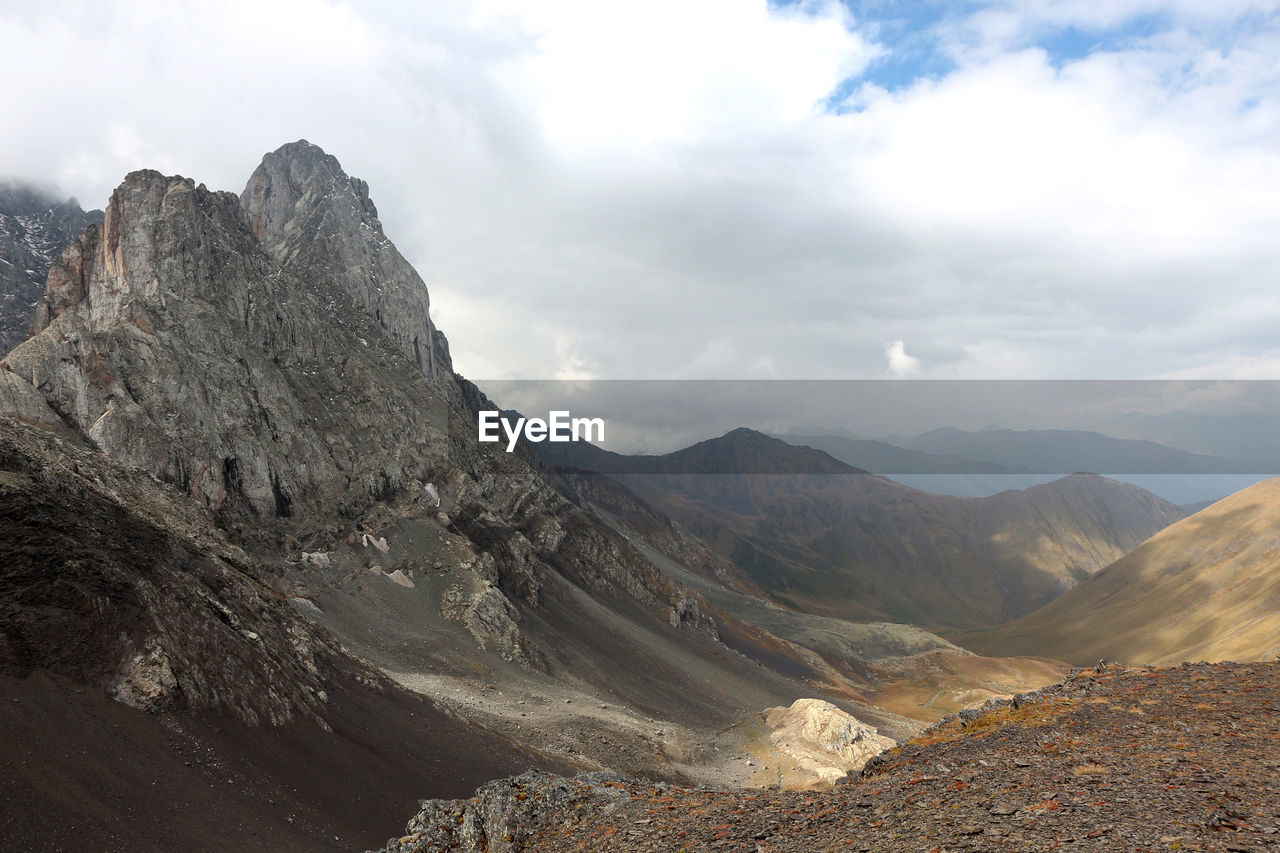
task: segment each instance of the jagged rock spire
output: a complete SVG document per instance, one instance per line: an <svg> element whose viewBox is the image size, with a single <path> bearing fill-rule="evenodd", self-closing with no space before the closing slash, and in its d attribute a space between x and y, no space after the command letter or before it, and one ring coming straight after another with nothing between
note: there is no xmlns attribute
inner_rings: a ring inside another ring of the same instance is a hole
<svg viewBox="0 0 1280 853"><path fill-rule="evenodd" d="M447 344L430 319L428 291L424 282L385 235L365 182L347 175L335 157L303 139L266 155L247 183L240 199L253 231L276 261L305 281L317 278L329 279L343 289L374 318L407 357L432 379L445 379L452 373Z"/></svg>
<svg viewBox="0 0 1280 853"><path fill-rule="evenodd" d="M0 409L39 423L61 422L115 458L175 484L214 510L266 517L325 516L336 511L355 515L371 502L426 476L434 455L425 445L441 438L442 385L406 358L404 342L378 326L361 283L381 283L385 300L419 301L426 322L426 289L410 270L391 281L387 266L406 265L392 247L361 261L361 247L386 242L379 229L371 243L324 238L347 225L318 201L319 178L301 179L294 217L284 220L273 248L289 253L284 264L255 236L237 195L209 190L186 178L139 170L129 175L112 196L101 228L90 228L54 263L33 336L6 356L0 367L10 371L0 384ZM370 444L360 440L367 433L413 437L414 453L381 438ZM336 160L321 158L320 164L337 176ZM305 231L317 209L320 232ZM369 263L374 271L347 268L346 263Z"/></svg>

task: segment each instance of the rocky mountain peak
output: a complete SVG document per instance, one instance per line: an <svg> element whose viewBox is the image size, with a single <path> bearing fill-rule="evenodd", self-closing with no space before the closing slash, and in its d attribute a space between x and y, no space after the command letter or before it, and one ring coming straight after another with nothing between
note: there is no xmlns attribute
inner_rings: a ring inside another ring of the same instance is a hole
<svg viewBox="0 0 1280 853"><path fill-rule="evenodd" d="M267 265L261 262L261 253L244 232L244 216L233 193L215 192L183 176L165 176L151 169L131 172L112 194L100 229L91 228L77 238L50 267L45 297L37 307L31 330L38 333L64 312L82 305L84 318L94 329L107 329L122 318L133 318L144 301L171 308L170 302L198 295L209 299L205 286L214 270L229 266L247 277L266 273Z"/></svg>
<svg viewBox="0 0 1280 853"><path fill-rule="evenodd" d="M369 198L367 182L347 176L336 158L304 139L287 144L266 155L246 186L243 197L244 207L249 216L254 234L265 242L278 238L292 223L296 228L300 219L322 204L328 204L336 214L355 213L360 221L382 234L376 208ZM354 201L358 203L353 211L344 211L341 204Z"/></svg>
<svg viewBox="0 0 1280 853"><path fill-rule="evenodd" d="M266 154L239 197L253 233L261 241L271 256L303 279L332 279L374 318L407 357L432 379L448 379L452 369L447 343L430 318L430 301L425 283L385 235L365 181L346 175L336 158L303 139Z"/></svg>
<svg viewBox="0 0 1280 853"><path fill-rule="evenodd" d="M534 607L544 571L595 587L615 583L661 619L714 637L714 627L693 600L611 533L575 511L524 461L463 439L474 429L465 382L455 382L428 314L426 287L382 233L363 183L347 178L333 158L302 142L267 155L242 197L210 191L186 178L147 171L130 174L113 195L102 227L86 231L51 274L43 328L0 361L0 412L80 437L119 462L147 472L194 498L246 543L275 559L279 546L336 549L356 524L385 525L389 513L425 511L430 493L451 503L449 525L491 555L483 581Z"/></svg>
<svg viewBox="0 0 1280 853"><path fill-rule="evenodd" d="M671 473L708 473L745 475L758 474L865 474L866 472L840 462L823 452L804 447L796 447L749 428L739 427L717 438L707 440L668 455L667 469Z"/></svg>
<svg viewBox="0 0 1280 853"><path fill-rule="evenodd" d="M426 324L426 290L415 274L393 277L384 271L403 261L386 240L373 270L351 270L323 253L357 251L365 244L325 217L314 232L284 231L297 242L262 244L236 194L211 191L187 178L148 171L132 172L113 193L101 228L89 228L53 265L34 325L36 334L6 356L0 407L37 424L64 423L118 459L174 484L216 511L286 518L300 512L329 513L338 505L351 512L422 473L420 456L408 466L390 448L362 449L353 438L374 424L396 424L396 435L413 435L423 444L440 434L429 415L439 400L423 373L410 364L401 342L379 328L360 277L376 280L386 298L421 305L420 320ZM302 217L321 208L301 204ZM336 228L345 238L325 240Z"/></svg>

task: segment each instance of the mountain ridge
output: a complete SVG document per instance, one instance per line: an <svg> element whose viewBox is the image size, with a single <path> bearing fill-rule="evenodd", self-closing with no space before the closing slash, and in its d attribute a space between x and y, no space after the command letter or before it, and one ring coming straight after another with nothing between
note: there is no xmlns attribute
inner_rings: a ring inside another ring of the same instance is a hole
<svg viewBox="0 0 1280 853"><path fill-rule="evenodd" d="M1280 625L1274 614L1280 606L1280 528L1280 477L1254 485L1166 528L1049 605L1013 623L984 632L957 635L960 641L986 652L1018 649L1019 653L1054 657L1074 663L1103 657L1140 663L1169 663L1183 660L1270 659L1280 654L1276 633Z"/></svg>
<svg viewBox="0 0 1280 853"><path fill-rule="evenodd" d="M660 457L627 457L583 444L534 446L547 461L599 467L714 547L747 576L746 580L797 609L822 615L873 621L903 621L928 627L993 624L1029 612L1184 514L1180 510L1137 487L1082 473L1020 492L1006 492L986 498L956 498L925 493L842 463L825 453L740 428L680 451Z"/></svg>
<svg viewBox="0 0 1280 853"><path fill-rule="evenodd" d="M869 439L856 439L835 435L784 434L772 436L790 444L818 449L848 464L882 475L909 474L1039 474L1044 472L1023 467L1009 467L992 462L967 458L955 455L942 455L906 448L884 441Z"/></svg>
<svg viewBox="0 0 1280 853"><path fill-rule="evenodd" d="M1010 467L1062 473L1080 471L1108 474L1255 474L1277 472L1277 463L1226 459L1171 447L1143 439L1117 438L1086 430L1040 429L1019 430L993 429L971 432L951 427L943 427L913 437L893 436L885 440L896 446L936 454L948 454Z"/></svg>
<svg viewBox="0 0 1280 853"><path fill-rule="evenodd" d="M737 427L723 434L665 454L625 455L602 449L587 441L537 444L533 452L550 464L608 474L847 474L870 475L870 472L844 462L823 451L793 445L746 427Z"/></svg>
<svg viewBox="0 0 1280 853"><path fill-rule="evenodd" d="M675 533L637 542L561 494L536 459L475 441L476 409L496 408L475 386L448 370L447 349L430 320L423 282L385 242L366 188L313 145L295 142L267 155L243 195L211 191L191 179L147 170L131 173L113 194L101 227L88 228L51 269L40 330L0 361L0 408L137 467L200 502L230 539L263 562L269 586L401 684L440 699L464 718L499 723L563 761L594 759L660 778L736 772L713 754L722 731L742 717L814 693L901 735L922 723L867 704L875 685L840 656L834 662L721 611L653 563L657 549L694 554L694 544ZM569 700L573 711L527 719L522 708L487 703L487 677L513 691L552 692ZM430 359L422 346L428 332L438 345ZM399 305L417 306L403 317L387 317Z"/></svg>

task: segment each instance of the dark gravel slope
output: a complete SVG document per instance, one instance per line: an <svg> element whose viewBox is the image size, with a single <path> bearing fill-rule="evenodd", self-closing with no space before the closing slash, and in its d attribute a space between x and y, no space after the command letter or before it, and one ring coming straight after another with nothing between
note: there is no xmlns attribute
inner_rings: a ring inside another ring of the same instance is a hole
<svg viewBox="0 0 1280 853"><path fill-rule="evenodd" d="M204 509L175 490L38 430L0 418L0 851L280 851L353 850L379 842L422 795L462 796L487 780L537 767L572 772L577 768L521 747L497 732L473 725L390 682L305 619L263 580L262 568L212 528Z"/></svg>

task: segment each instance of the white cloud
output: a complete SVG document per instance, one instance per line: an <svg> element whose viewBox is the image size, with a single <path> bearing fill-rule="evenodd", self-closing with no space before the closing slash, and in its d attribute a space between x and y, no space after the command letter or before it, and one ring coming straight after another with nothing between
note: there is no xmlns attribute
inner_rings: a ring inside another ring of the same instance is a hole
<svg viewBox="0 0 1280 853"><path fill-rule="evenodd" d="M885 352L888 368L888 374L894 378L907 378L919 374L921 367L921 359L906 353L904 340L897 340L885 345Z"/></svg>
<svg viewBox="0 0 1280 853"><path fill-rule="evenodd" d="M1164 379L1218 379L1241 380L1273 380L1280 376L1280 348L1271 348L1257 355L1246 355L1240 354L1215 362L1192 368L1171 371L1158 377Z"/></svg>
<svg viewBox="0 0 1280 853"><path fill-rule="evenodd" d="M835 0L803 9L773 8L764 3L735 0L655 0L641 4L600 3L593 0L552 0L536 3L495 1L481 4L488 20L515 21L534 38L532 53L503 67L502 81L533 105L547 139L563 151L582 154L651 148L656 145L695 145L749 125L787 124L805 119L817 111L837 81L862 70L878 51L849 29L848 13Z"/></svg>
<svg viewBox="0 0 1280 853"><path fill-rule="evenodd" d="M290 139L309 137L369 181L389 234L422 272L460 369L472 376L871 377L884 375L887 341L914 341L896 352L923 377L1140 377L1221 369L1266 374L1275 308L1259 299L1274 288L1280 199L1280 34L1273 2L1009 0L943 23L935 34L959 64L949 73L895 90L856 87L845 114L823 112L824 99L886 49L874 40L874 21L855 20L836 2L781 7L737 0L632 4L487 0L350 6L316 0L284 4L141 3L107 13L74 3L6 7L0 34L0 74L25 83L8 91L0 163L98 205L128 170L150 166L238 192L261 154ZM1160 11L1168 26L1076 61L1057 61L1034 43L1055 26L1105 28Z"/></svg>

